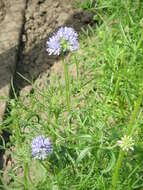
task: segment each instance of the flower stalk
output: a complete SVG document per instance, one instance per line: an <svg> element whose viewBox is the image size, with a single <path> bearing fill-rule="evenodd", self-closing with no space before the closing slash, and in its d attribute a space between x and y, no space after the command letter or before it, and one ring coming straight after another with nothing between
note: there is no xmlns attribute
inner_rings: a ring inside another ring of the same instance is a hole
<svg viewBox="0 0 143 190"><path fill-rule="evenodd" d="M69 27L62 27L52 36L47 43L48 46L47 51L49 55L60 55L62 56L62 60L64 72L65 83L66 89L66 99L68 111L70 114L71 109L70 104L70 92L69 81L68 66L69 65L65 64L64 54L67 52L72 52L78 50L79 46L78 41L78 35L74 30L73 28ZM77 71L77 77L78 79L79 71L78 66L76 63Z"/></svg>
<svg viewBox="0 0 143 190"><path fill-rule="evenodd" d="M121 148L118 158L115 168L114 172L113 170L112 184L112 188L110 189L115 190L116 190L117 183L118 179L118 176L120 169L124 154L124 152Z"/></svg>
<svg viewBox="0 0 143 190"><path fill-rule="evenodd" d="M17 144L20 149L21 146L21 134L18 124L18 122L16 122L15 126L15 130L16 134Z"/></svg>
<svg viewBox="0 0 143 190"><path fill-rule="evenodd" d="M141 93L141 94L138 98L133 112L128 126L126 134L127 137L131 136L134 123L135 123L136 118L139 113L142 100L142 97L143 93ZM111 190L116 190L118 178L121 165L124 155L124 151L121 149L119 154L117 162L115 168L113 172L112 181L112 185Z"/></svg>
<svg viewBox="0 0 143 190"><path fill-rule="evenodd" d="M28 164L25 160L24 165L24 186L25 190L28 190L27 175L28 171Z"/></svg>
<svg viewBox="0 0 143 190"><path fill-rule="evenodd" d="M68 70L68 66L65 62L64 57L64 55L62 55L62 60L64 72L65 84L65 86L66 90L65 88L66 92L66 101L69 114L71 110L70 103L70 92L69 79Z"/></svg>
<svg viewBox="0 0 143 190"><path fill-rule="evenodd" d="M79 63L76 56L75 57L75 61L76 69L77 81L79 81Z"/></svg>

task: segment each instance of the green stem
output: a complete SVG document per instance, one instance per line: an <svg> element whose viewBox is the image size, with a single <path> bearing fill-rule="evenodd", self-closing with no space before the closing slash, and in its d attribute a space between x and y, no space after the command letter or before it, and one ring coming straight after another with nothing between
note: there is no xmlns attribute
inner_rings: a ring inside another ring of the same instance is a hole
<svg viewBox="0 0 143 190"><path fill-rule="evenodd" d="M67 64L65 64L64 55L62 55L62 59L64 71L65 82L66 90L66 97L67 107L70 114L71 109L70 108L70 94L69 81L68 68Z"/></svg>
<svg viewBox="0 0 143 190"><path fill-rule="evenodd" d="M115 89L112 100L110 108L112 109L112 107L118 92L120 82L121 78L119 73L119 75L116 83Z"/></svg>
<svg viewBox="0 0 143 190"><path fill-rule="evenodd" d="M124 155L124 153L121 149L120 151L116 165L113 175L112 180L112 188L110 189L115 190L116 190L117 182L120 169L122 160Z"/></svg>
<svg viewBox="0 0 143 190"><path fill-rule="evenodd" d="M143 94L141 94L138 98L138 99L135 106L134 111L130 120L127 130L127 136L131 135L132 129L136 118L139 113L140 109L141 101L142 103L142 98Z"/></svg>
<svg viewBox="0 0 143 190"><path fill-rule="evenodd" d="M16 134L17 144L20 149L21 146L21 134L18 124L18 122L15 123L15 128Z"/></svg>
<svg viewBox="0 0 143 190"><path fill-rule="evenodd" d="M140 40L138 42L136 49L137 52L140 47L143 40L143 31L141 34Z"/></svg>
<svg viewBox="0 0 143 190"><path fill-rule="evenodd" d="M108 113L105 118L105 121L106 123L109 116L110 112L111 111L115 100L119 90L120 80L121 82L121 72L119 69L118 73L118 77L115 85L115 88L113 96L110 107ZM120 61L120 67L123 67L123 61L124 59L123 54ZM115 60L115 66L117 64L117 60Z"/></svg>
<svg viewBox="0 0 143 190"><path fill-rule="evenodd" d="M50 171L49 162L45 161L47 162L43 161L40 161L40 164L49 172Z"/></svg>
<svg viewBox="0 0 143 190"><path fill-rule="evenodd" d="M28 165L24 160L24 189L27 190L28 190L27 178L28 170Z"/></svg>
<svg viewBox="0 0 143 190"><path fill-rule="evenodd" d="M141 102L142 102L142 97L143 93L141 93L141 94L138 98L133 112L131 118L127 129L126 136L130 136L132 132L133 126L135 122L137 115L139 114ZM120 150L120 151L117 162L115 168L112 179L112 190L115 190L117 185L118 177L121 165L121 163L123 159L124 154L123 150Z"/></svg>
<svg viewBox="0 0 143 190"><path fill-rule="evenodd" d="M77 81L79 80L79 63L76 56L75 57L75 61L76 69Z"/></svg>
<svg viewBox="0 0 143 190"><path fill-rule="evenodd" d="M115 89L112 100L109 110L105 118L105 121L106 123L109 116L111 109L112 111L113 104L118 93L120 81L121 81L121 77L119 73L118 77L115 87Z"/></svg>

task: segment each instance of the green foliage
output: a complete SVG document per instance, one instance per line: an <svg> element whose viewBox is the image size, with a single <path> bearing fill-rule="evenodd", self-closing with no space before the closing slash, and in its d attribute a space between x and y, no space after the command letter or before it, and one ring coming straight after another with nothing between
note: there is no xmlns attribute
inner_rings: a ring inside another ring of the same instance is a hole
<svg viewBox="0 0 143 190"><path fill-rule="evenodd" d="M128 0L124 1L112 0L97 0L95 5L94 1L90 0L81 4L81 8L91 11L95 14L94 19L98 21L96 29L89 27L80 34L80 51L69 57L66 63L70 67L75 66L78 70L78 80L71 75L70 76L71 113L68 113L65 98L65 87L62 81L57 76L51 77L51 84L47 85L42 91L35 87L33 93L28 95L23 101L17 97L9 101L8 108L8 116L1 125L1 129L11 132L10 142L5 145L5 149L9 151L15 163L9 172L12 181L8 187L3 180L1 187L11 190L21 189L40 190L108 190L111 185L113 169L116 163L120 149L116 142L125 134L136 102L143 89L143 27L142 23L143 17L143 3L139 0L134 1ZM119 190L143 190L143 162L142 158L143 150L143 115L141 110L132 129L131 134L135 142L134 151L130 151L125 154L121 167L117 188ZM51 138L53 146L53 152L46 161L42 162L32 160L30 147L32 139L36 136L43 134ZM19 177L17 174L20 168L24 168L23 175Z"/></svg>

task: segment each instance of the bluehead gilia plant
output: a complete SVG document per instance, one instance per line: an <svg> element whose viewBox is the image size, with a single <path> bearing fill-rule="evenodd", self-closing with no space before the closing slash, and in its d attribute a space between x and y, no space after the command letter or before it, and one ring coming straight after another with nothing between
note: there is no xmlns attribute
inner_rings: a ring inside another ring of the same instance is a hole
<svg viewBox="0 0 143 190"><path fill-rule="evenodd" d="M66 97L67 107L70 114L71 109L70 104L70 94L69 79L68 70L68 66L69 65L65 64L65 56L64 56L66 52L72 52L78 50L79 46L78 41L78 35L74 29L70 27L61 27L51 38L50 37L48 42L47 40L47 47L48 45L47 51L49 55L60 55L62 56L62 60L64 71L65 82L66 88Z"/></svg>

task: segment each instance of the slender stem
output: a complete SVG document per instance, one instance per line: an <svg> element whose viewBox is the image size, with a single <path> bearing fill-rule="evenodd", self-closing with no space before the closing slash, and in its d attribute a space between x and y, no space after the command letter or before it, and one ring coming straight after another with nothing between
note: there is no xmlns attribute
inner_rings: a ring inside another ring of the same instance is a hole
<svg viewBox="0 0 143 190"><path fill-rule="evenodd" d="M140 40L138 42L136 49L136 51L139 49L141 44L143 40L143 31L141 34Z"/></svg>
<svg viewBox="0 0 143 190"><path fill-rule="evenodd" d="M121 149L120 151L116 165L114 172L113 170L112 184L112 190L116 190L117 182L120 169L122 160L124 155L124 153Z"/></svg>
<svg viewBox="0 0 143 190"><path fill-rule="evenodd" d="M79 80L79 63L76 56L75 57L75 61L76 69L77 81Z"/></svg>
<svg viewBox="0 0 143 190"><path fill-rule="evenodd" d="M28 170L28 162L27 164L25 160L24 163L24 189L27 190L28 190L27 178Z"/></svg>
<svg viewBox="0 0 143 190"><path fill-rule="evenodd" d="M138 98L133 112L131 118L127 129L126 136L130 136L132 132L133 126L135 122L137 115L139 114L141 102L142 102L142 97L143 93L141 93L141 94ZM118 177L120 169L124 154L123 150L120 150L120 151L117 162L115 168L112 179L112 190L116 190L117 183L118 179Z"/></svg>
<svg viewBox="0 0 143 190"><path fill-rule="evenodd" d="M15 128L16 134L17 144L20 149L21 146L21 134L17 120L15 124Z"/></svg>
<svg viewBox="0 0 143 190"><path fill-rule="evenodd" d="M118 77L115 85L115 88L112 100L110 106L109 110L105 118L105 122L106 122L109 116L110 112L111 111L115 100L119 90L119 87L121 79L121 72L119 69L118 73ZM124 58L122 55L120 63L120 67L123 67L123 62ZM115 62L115 66L117 63L117 59Z"/></svg>
<svg viewBox="0 0 143 190"><path fill-rule="evenodd" d="M112 111L113 104L117 95L119 90L119 86L121 79L121 77L119 73L117 81L115 85L115 90L113 95L112 102L111 102L109 110L105 118L105 121L106 123L109 116L111 109Z"/></svg>
<svg viewBox="0 0 143 190"><path fill-rule="evenodd" d="M120 82L121 78L119 73L118 78L116 84L115 89L112 100L110 108L112 109L112 107L118 92Z"/></svg>
<svg viewBox="0 0 143 190"><path fill-rule="evenodd" d="M49 166L49 162L46 162L40 161L40 163L49 173L50 169Z"/></svg>
<svg viewBox="0 0 143 190"><path fill-rule="evenodd" d="M64 55L62 55L62 59L64 71L65 82L66 90L66 97L67 107L70 114L71 109L70 108L70 94L69 81L68 68L67 64L65 64Z"/></svg>
<svg viewBox="0 0 143 190"><path fill-rule="evenodd" d="M141 101L142 103L142 98L143 94L141 94L138 98L138 99L135 106L134 111L130 120L127 130L127 136L131 135L132 129L136 118L139 113L140 109Z"/></svg>

